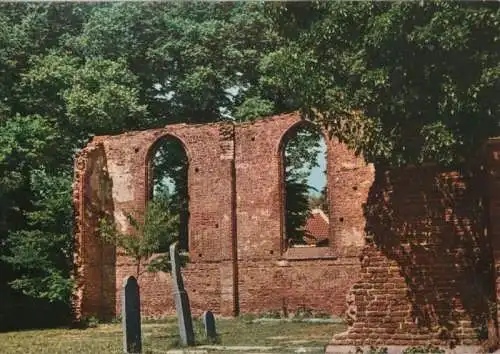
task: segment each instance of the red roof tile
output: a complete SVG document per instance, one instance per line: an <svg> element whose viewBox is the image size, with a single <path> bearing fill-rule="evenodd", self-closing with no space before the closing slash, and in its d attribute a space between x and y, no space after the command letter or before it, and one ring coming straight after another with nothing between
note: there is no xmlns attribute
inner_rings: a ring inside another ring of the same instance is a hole
<svg viewBox="0 0 500 354"><path fill-rule="evenodd" d="M324 240L328 240L329 228L329 223L327 217L322 210L318 209L314 209L306 222L306 225L304 226L305 234L305 241L309 244L316 244Z"/></svg>

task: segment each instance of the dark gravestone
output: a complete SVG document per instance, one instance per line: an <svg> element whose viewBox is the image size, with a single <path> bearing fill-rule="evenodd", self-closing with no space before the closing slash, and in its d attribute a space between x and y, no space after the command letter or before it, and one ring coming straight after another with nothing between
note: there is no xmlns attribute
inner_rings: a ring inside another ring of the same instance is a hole
<svg viewBox="0 0 500 354"><path fill-rule="evenodd" d="M210 311L205 311L202 316L205 332L206 338L210 340L215 340L217 337L215 322L215 318L212 312Z"/></svg>
<svg viewBox="0 0 500 354"><path fill-rule="evenodd" d="M185 346L188 345L194 345L195 341L191 313L188 296L184 288L184 286L180 266L180 260L177 243L175 243L170 246L170 257L171 261L173 290L176 308L181 344Z"/></svg>
<svg viewBox="0 0 500 354"><path fill-rule="evenodd" d="M122 315L123 345L124 353L142 353L141 330L140 305L139 287L135 277L130 276L125 278L123 284L121 294Z"/></svg>

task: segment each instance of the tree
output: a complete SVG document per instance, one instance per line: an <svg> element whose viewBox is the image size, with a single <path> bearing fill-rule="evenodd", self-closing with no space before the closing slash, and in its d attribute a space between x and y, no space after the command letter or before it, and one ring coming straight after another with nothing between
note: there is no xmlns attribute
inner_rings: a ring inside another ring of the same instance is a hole
<svg viewBox="0 0 500 354"><path fill-rule="evenodd" d="M55 194L63 199L67 209L71 210L71 200L61 196L70 194L74 155L93 135L119 133L126 130L153 128L176 122L204 122L224 119L244 100L245 90L232 94L226 91L232 87L246 87L257 78L256 63L276 36L270 35L271 28L259 4L152 4L14 4L0 4L0 106L0 252L0 267L3 275L0 284L0 316L2 325L14 324L14 300L17 315L23 307L28 312L36 298L55 299L68 303L67 292L56 289L49 295L50 287L36 290L32 287L45 273L46 263L36 260L40 253L31 257L30 272L20 261L32 242L43 245L47 258L63 277L68 277L72 264L56 261L60 241L45 234L61 235L68 244L72 239L72 231L60 227L71 222L71 214L65 214L65 223L54 217L52 226L31 221L33 213L59 214L54 203L40 204L39 187L32 182L32 173L36 170L46 171L47 185L58 185L60 178L66 179L63 194ZM14 243L14 236L27 242ZM43 284L52 283L49 276ZM31 296L22 297L21 292Z"/></svg>
<svg viewBox="0 0 500 354"><path fill-rule="evenodd" d="M305 232L304 227L309 216L310 216L309 199L309 189L306 181L290 177L285 182L285 235L289 246L300 244L304 244L304 240Z"/></svg>
<svg viewBox="0 0 500 354"><path fill-rule="evenodd" d="M319 196L309 196L309 207L312 209L320 209L326 213L327 214L328 214L329 208L327 195L328 191L326 184L325 186L321 191Z"/></svg>
<svg viewBox="0 0 500 354"><path fill-rule="evenodd" d="M135 261L136 269L136 278L138 279L143 272L140 267L145 266L146 271L170 271L169 256L168 252L151 259L152 256L159 252L162 246L178 241L178 215L170 214L169 199L157 199L149 202L142 222L130 214L127 214L127 218L134 231L131 233L119 231L114 223L108 219L104 218L100 220L100 235L105 241L118 247L124 251L125 255L129 256Z"/></svg>
<svg viewBox="0 0 500 354"><path fill-rule="evenodd" d="M169 209L170 214L177 217L176 228L180 249L188 251L188 220L189 216L188 203L188 162L185 150L183 144L177 139L170 137L165 137L160 142L150 162L152 166L153 177L150 182L153 190L151 196L153 201L159 200L160 202L167 201L165 204ZM168 253L168 245L163 245L159 248Z"/></svg>
<svg viewBox="0 0 500 354"><path fill-rule="evenodd" d="M6 215L6 227L15 220L21 220L17 228L10 227L2 243L4 251L0 253L0 264L3 274L1 287L0 316L1 321L0 329L27 328L34 326L56 326L71 320L70 297L72 290L71 272L73 259L71 189L72 177L64 172L55 173L46 171L42 166L29 172L29 182L32 188L31 202L34 208L30 211L20 212L16 205L21 205L16 199L10 199L12 207L11 213ZM15 189L6 194L16 196ZM24 225L21 217L25 217L27 221Z"/></svg>
<svg viewBox="0 0 500 354"><path fill-rule="evenodd" d="M308 124L304 126L299 126L290 132L284 141L284 152L285 176L284 180L285 184L285 235L290 245L297 244L303 244L305 233L304 227L310 215L310 187L307 180L312 169L318 166L317 156L320 152L320 142L322 138L320 131L317 127Z"/></svg>
<svg viewBox="0 0 500 354"><path fill-rule="evenodd" d="M70 145L62 143L60 131L42 112L34 113L26 110L18 84L32 63L31 59L48 51L59 43L58 38L69 35L78 30L83 13L77 14L77 9L83 9L85 5L59 7L43 4L5 4L0 5L0 113L0 268L3 276L0 285L0 321L2 329L36 326L46 324L54 325L69 317L69 271L72 263L67 261L67 246L71 244L71 233L68 226L71 222L71 206L69 197L71 182L71 158L63 159L72 153ZM51 106L51 98L44 102Z"/></svg>
<svg viewBox="0 0 500 354"><path fill-rule="evenodd" d="M186 122L209 122L224 119L253 94L253 88L258 80L257 66L259 61L279 40L263 11L263 3L181 3L114 4L97 8L86 23L82 32L73 42L75 51L86 57L112 60L125 59L128 67L139 79L141 103L147 105L150 111L151 124L162 126L169 123ZM261 112L261 103L252 112Z"/></svg>
<svg viewBox="0 0 500 354"><path fill-rule="evenodd" d="M488 137L499 134L499 102L497 98L500 82L500 19L499 4L491 2L328 2L316 1L272 3L106 3L92 4L70 3L0 3L0 220L0 269L2 273L0 296L9 296L8 300L0 299L1 324L13 318L9 304L20 299L19 306L28 309L35 296L53 299L66 296L58 287L51 296L30 288L30 282L15 282L44 274L45 263L34 259L28 273L18 261L26 250L15 246L14 237L27 247L30 239L39 243L50 240L54 244L44 246L54 267L64 279L70 267L55 255L60 241L54 234L71 241L72 234L65 227L72 219L56 203L46 202L40 191L52 185L66 189L58 197L70 209L69 193L74 154L95 134L115 134L131 129L154 128L177 122L210 122L230 119L249 120L264 115L300 110L306 117L327 124L331 133L373 162L393 165L434 161L443 164L455 164L467 161ZM52 215L66 215L64 224L57 218L39 222L32 218L42 212ZM46 183L34 182L34 171L44 171ZM20 297L19 290L32 297ZM7 284L17 284L17 291Z"/></svg>
<svg viewBox="0 0 500 354"><path fill-rule="evenodd" d="M354 2L333 3L316 1L307 3L284 3L268 5L268 11L278 32L286 39L284 45L264 58L260 65L262 76L260 82L263 92L279 92L282 97L290 97L292 107L301 109L304 114L328 123L332 133L371 161L395 165L433 161L445 165L462 163L475 154L486 138L499 134L499 102L495 94L500 86L500 25L500 6L496 3L431 1L394 3Z"/></svg>
<svg viewBox="0 0 500 354"><path fill-rule="evenodd" d="M10 282L11 286L29 296L47 299L51 302L68 302L72 291L72 282L70 278L70 272L73 254L73 244L68 236L72 229L71 214L71 179L64 175L49 175L43 168L31 171L31 183L38 199L33 202L36 209L27 213L27 228L10 232L5 243L10 251L8 255L2 256L2 259L12 265L22 276Z"/></svg>

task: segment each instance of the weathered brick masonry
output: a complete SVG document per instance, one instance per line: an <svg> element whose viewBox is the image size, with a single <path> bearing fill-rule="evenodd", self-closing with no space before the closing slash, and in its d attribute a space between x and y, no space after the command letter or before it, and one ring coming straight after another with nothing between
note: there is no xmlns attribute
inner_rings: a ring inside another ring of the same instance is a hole
<svg viewBox="0 0 500 354"><path fill-rule="evenodd" d="M88 314L97 313L104 318L108 318L114 316L115 292L115 262L116 258L114 247L104 244L100 238L96 237L95 231L98 226L98 220L105 215L113 212L113 201L111 193L111 182L106 171L107 163L103 145L96 141L81 152L75 161L74 208L76 217L75 228L75 261L76 275L75 310L77 314Z"/></svg>
<svg viewBox="0 0 500 354"><path fill-rule="evenodd" d="M121 228L127 229L124 212L143 213L148 194L148 161L158 139L167 135L177 138L183 143L188 157L189 221L189 252L191 262L183 272L194 315L209 309L223 315L286 309L290 312L302 307L339 315L348 310L349 330L333 339L332 344L343 345L449 343L458 344L478 343L489 330L497 331L496 299L500 293L500 281L495 279L500 267L500 201L500 144L493 139L487 147L487 169L477 168L475 173L437 169L431 166L389 170L367 164L336 140L327 140L328 185L330 212L330 247L285 249L283 241L283 194L281 149L285 134L301 124L306 124L295 113L241 124L171 125L164 128L96 138L82 151L76 161L74 193L76 217L76 278L75 309L78 316L113 317L119 310L119 287L124 276L136 273L131 262L110 246L103 245L97 234L97 219L109 212ZM145 315L163 315L175 312L169 275L144 273L140 279L142 307Z"/></svg>
<svg viewBox="0 0 500 354"><path fill-rule="evenodd" d="M363 244L364 222L362 204L366 197L373 178L373 169L335 140L328 141L328 186L331 209L330 233L331 247L321 248L283 249L283 194L281 150L285 134L304 122L295 113L242 124L171 125L165 128L95 138L79 155L76 165L75 193L78 285L75 302L78 316L95 315L109 317L118 312L120 306L118 293L123 277L136 273L132 262L118 252L116 256L98 239L96 222L107 210L122 230L127 230L125 212L143 213L148 195L148 161L157 141L164 136L176 137L183 143L188 157L189 227L190 263L183 273L194 314L209 309L224 315L287 309L290 313L301 307L341 315L345 308L345 294L359 275L358 251ZM142 306L145 315L165 315L174 311L169 274L143 274L140 279ZM110 254L101 258L102 249ZM95 197L99 193L112 198Z"/></svg>
<svg viewBox="0 0 500 354"><path fill-rule="evenodd" d="M499 275L500 267L500 208L500 139L490 139L483 155L463 170L445 170L430 166L389 170L379 167L365 206L367 244L361 252L361 278L352 287L348 297L353 320L347 332L335 335L326 353L336 353L346 346L390 345L399 346L432 344L451 347L459 346L458 353L467 350L464 346L473 345L480 352L498 347L498 299L500 295Z"/></svg>
<svg viewBox="0 0 500 354"><path fill-rule="evenodd" d="M486 225L482 194L486 175L480 171L473 176L457 171L442 171L429 166L388 171L378 170L367 201L366 210L368 244L361 253L361 279L352 286L351 296L356 318L347 332L334 337L333 344L367 345L376 344L392 345L432 343L442 345L476 344L487 337L487 321L490 301L494 303L493 290L493 274L491 270L491 245L485 229Z"/></svg>

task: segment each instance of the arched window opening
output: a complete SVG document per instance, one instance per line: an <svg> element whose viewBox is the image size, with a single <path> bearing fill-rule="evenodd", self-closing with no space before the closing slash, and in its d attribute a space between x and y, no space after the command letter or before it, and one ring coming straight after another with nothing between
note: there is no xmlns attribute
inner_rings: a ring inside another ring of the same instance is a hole
<svg viewBox="0 0 500 354"><path fill-rule="evenodd" d="M188 222L189 218L188 203L188 158L184 147L181 141L176 138L169 136L165 136L158 141L151 155L149 166L150 179L149 180L149 192L148 213L152 214L154 223L162 226L157 228L160 235L160 252L168 252L172 239L179 241L179 246L180 250L189 251L188 230Z"/></svg>
<svg viewBox="0 0 500 354"><path fill-rule="evenodd" d="M309 124L299 126L291 130L284 138L282 151L284 183L284 235L286 247L315 247L328 246L329 220L328 213L329 213L327 185L326 142L322 133L318 128Z"/></svg>

